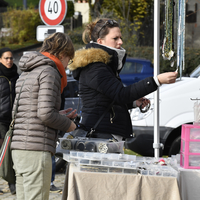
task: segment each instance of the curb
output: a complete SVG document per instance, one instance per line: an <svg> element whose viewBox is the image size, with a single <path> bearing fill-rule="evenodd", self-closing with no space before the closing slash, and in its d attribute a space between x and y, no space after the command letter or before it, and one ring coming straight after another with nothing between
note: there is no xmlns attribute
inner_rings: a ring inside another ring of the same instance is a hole
<svg viewBox="0 0 200 200"><path fill-rule="evenodd" d="M42 42L35 44L21 48L13 50L13 51L11 52L16 53L28 50L32 48L42 47L40 46L42 46Z"/></svg>

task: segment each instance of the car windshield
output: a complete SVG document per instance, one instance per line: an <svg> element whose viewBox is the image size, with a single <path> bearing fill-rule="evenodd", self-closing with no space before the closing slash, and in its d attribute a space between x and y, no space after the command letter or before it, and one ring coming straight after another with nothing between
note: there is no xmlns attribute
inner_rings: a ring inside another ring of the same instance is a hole
<svg viewBox="0 0 200 200"><path fill-rule="evenodd" d="M141 73L143 65L143 64L135 62L126 61L126 62L121 72L119 73L124 74L128 74L137 73Z"/></svg>
<svg viewBox="0 0 200 200"><path fill-rule="evenodd" d="M191 72L190 77L197 78L200 76L200 65L199 65Z"/></svg>

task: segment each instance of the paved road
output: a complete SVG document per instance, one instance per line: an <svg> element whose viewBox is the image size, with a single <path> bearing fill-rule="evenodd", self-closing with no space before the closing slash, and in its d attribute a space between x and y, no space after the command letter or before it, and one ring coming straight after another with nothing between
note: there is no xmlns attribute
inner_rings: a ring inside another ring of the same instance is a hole
<svg viewBox="0 0 200 200"><path fill-rule="evenodd" d="M14 200L16 199L16 195L12 195L10 192L7 182L1 178L0 179L0 189L5 193L1 195L0 196L0 200ZM64 172L59 172L61 173L56 173L55 179L54 183L56 187L63 188L64 184L65 175ZM62 192L58 193L52 193L50 192L49 200L61 200L62 196Z"/></svg>

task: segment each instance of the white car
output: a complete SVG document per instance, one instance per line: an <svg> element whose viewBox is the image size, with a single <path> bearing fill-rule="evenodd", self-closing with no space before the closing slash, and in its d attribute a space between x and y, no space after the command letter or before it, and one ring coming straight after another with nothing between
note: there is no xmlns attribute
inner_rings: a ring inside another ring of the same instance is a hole
<svg viewBox="0 0 200 200"><path fill-rule="evenodd" d="M195 99L200 99L200 76L199 78L200 65L191 73L190 77L186 77L178 78L174 84L162 85L159 89L159 111L160 109L159 118L159 123L160 141L164 146L164 150L160 149L160 155L175 155L180 152L181 130L182 124L193 124L194 120L194 104L197 100ZM154 143L154 97L153 93L145 96L151 100L151 106L149 110L145 113L141 113L138 109L134 109L130 112L132 121L134 138L125 140L126 147L144 156L154 156L153 141Z"/></svg>

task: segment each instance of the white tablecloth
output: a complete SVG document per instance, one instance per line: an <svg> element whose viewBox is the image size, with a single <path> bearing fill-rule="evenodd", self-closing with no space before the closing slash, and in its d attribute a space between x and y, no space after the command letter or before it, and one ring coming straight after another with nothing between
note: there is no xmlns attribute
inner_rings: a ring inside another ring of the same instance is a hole
<svg viewBox="0 0 200 200"><path fill-rule="evenodd" d="M200 200L200 170L189 169L185 169L181 167L179 167L179 175L178 179L180 191L181 199L184 200Z"/></svg>

